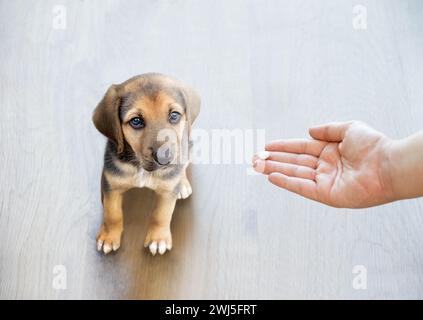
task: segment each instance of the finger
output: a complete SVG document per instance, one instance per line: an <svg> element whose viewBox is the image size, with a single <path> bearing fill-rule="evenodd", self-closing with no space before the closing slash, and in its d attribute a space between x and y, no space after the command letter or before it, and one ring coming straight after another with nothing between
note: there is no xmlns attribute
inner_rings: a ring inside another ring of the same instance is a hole
<svg viewBox="0 0 423 320"><path fill-rule="evenodd" d="M296 165L292 164L276 162L277 161L271 161L264 161L265 163L264 165L258 164L257 167L263 167L264 169L262 173L266 174L270 174L276 172L278 172L288 176L301 178L306 179L314 180L316 174L315 170L309 167ZM262 161L261 159L257 161Z"/></svg>
<svg viewBox="0 0 423 320"><path fill-rule="evenodd" d="M317 166L318 158L314 156L306 154L299 154L283 152L269 152L265 151L254 155L252 160L253 164L257 159L266 160L270 160L285 163L295 164L297 165L306 166L315 169ZM267 153L266 157L261 156L262 153Z"/></svg>
<svg viewBox="0 0 423 320"><path fill-rule="evenodd" d="M269 158L270 156L270 152L266 151L261 151L259 152L254 154L252 160L253 166L257 160L265 160Z"/></svg>
<svg viewBox="0 0 423 320"><path fill-rule="evenodd" d="M333 122L325 124L322 125L314 126L309 129L310 136L315 139L325 141L335 142L339 142L343 140L345 136L345 133L351 124L351 122Z"/></svg>
<svg viewBox="0 0 423 320"><path fill-rule="evenodd" d="M318 162L318 158L314 156L307 154L298 154L282 152L270 152L270 156L266 159L269 160L280 162L293 164L310 167L311 168L316 168Z"/></svg>
<svg viewBox="0 0 423 320"><path fill-rule="evenodd" d="M288 139L284 140L273 141L267 144L265 148L268 151L286 152L290 153L303 154L307 154L315 156L319 156L322 150L327 143L323 141L314 140L310 139Z"/></svg>
<svg viewBox="0 0 423 320"><path fill-rule="evenodd" d="M290 177L280 173L271 173L268 177L268 179L271 183L289 191L293 192L309 199L317 201L317 187L315 182L311 180L294 177Z"/></svg>

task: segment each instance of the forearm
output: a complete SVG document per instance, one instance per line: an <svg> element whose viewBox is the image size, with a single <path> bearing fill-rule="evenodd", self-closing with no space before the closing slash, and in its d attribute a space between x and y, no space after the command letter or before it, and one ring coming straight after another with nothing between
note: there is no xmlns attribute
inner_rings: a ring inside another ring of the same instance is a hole
<svg viewBox="0 0 423 320"><path fill-rule="evenodd" d="M389 159L389 173L392 185L392 189L395 199L396 200L419 197L419 196L423 196L423 131L422 131L407 138L393 141L391 145Z"/></svg>

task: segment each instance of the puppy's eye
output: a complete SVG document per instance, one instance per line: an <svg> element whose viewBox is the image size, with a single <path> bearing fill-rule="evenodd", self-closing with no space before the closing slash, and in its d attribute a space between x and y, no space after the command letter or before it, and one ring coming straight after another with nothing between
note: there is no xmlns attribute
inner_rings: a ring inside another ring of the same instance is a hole
<svg viewBox="0 0 423 320"><path fill-rule="evenodd" d="M141 129L145 127L145 123L143 119L139 117L133 117L129 122L132 128L137 129Z"/></svg>
<svg viewBox="0 0 423 320"><path fill-rule="evenodd" d="M169 114L169 122L173 124L176 124L180 121L181 115L179 112L174 111Z"/></svg>

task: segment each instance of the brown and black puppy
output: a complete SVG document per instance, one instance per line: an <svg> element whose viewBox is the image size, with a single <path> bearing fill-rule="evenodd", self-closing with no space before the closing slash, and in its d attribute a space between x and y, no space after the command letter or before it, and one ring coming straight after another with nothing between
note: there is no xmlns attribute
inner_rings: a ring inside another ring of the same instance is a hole
<svg viewBox="0 0 423 320"><path fill-rule="evenodd" d="M152 213L144 246L149 248L152 254L163 253L172 248L172 239L170 227L171 219L177 199L185 199L193 192L186 175L186 169L190 161L190 136L191 126L200 111L200 99L195 91L177 80L164 75L150 73L134 77L118 85L112 85L94 111L93 121L97 129L108 138L104 158L104 165L101 180L101 193L104 210L104 218L97 237L97 249L107 254L111 251L116 251L120 246L123 227L122 198L124 192L133 187L146 187L154 190L156 194L156 203Z"/></svg>

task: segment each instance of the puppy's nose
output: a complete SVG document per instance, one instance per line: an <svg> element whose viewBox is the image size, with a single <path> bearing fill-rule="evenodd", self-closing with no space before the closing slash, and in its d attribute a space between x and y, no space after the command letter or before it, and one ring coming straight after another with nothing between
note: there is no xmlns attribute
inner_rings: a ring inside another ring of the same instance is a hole
<svg viewBox="0 0 423 320"><path fill-rule="evenodd" d="M161 165L165 165L169 164L172 160L173 157L171 151L167 148L160 148L157 150L153 150L152 152L152 156L155 162Z"/></svg>

